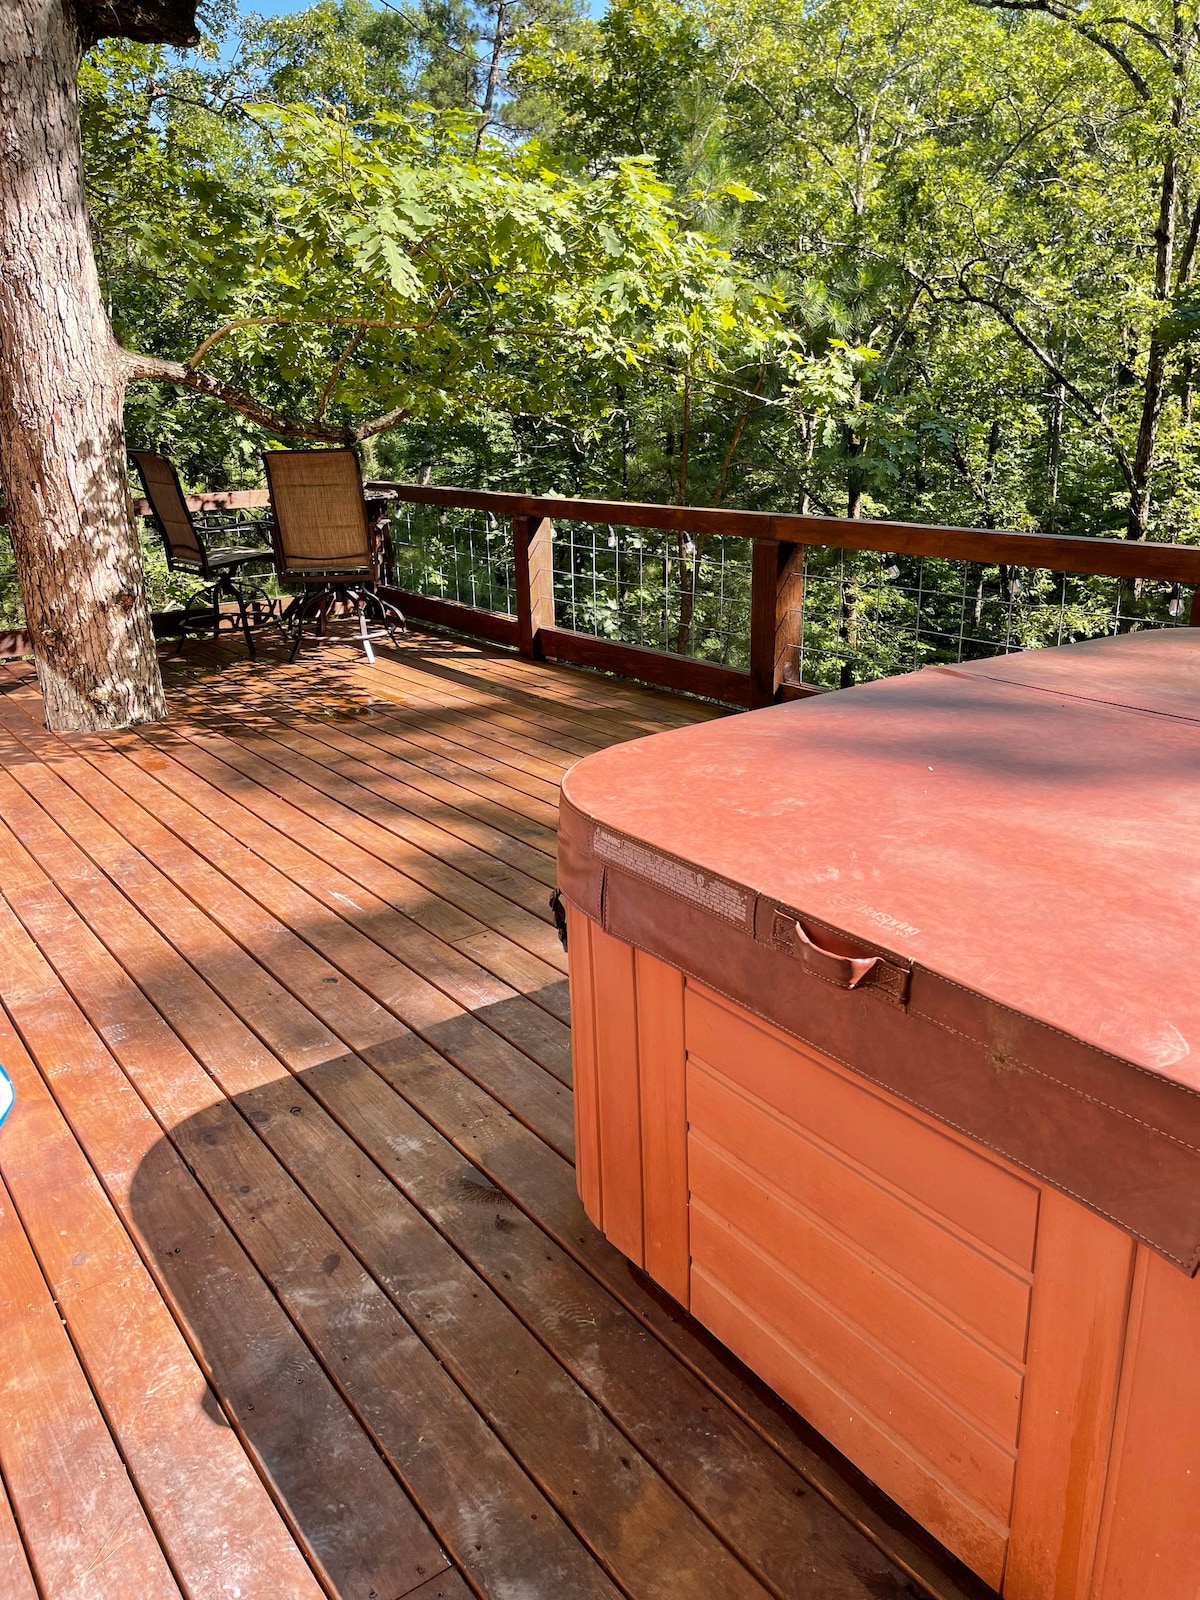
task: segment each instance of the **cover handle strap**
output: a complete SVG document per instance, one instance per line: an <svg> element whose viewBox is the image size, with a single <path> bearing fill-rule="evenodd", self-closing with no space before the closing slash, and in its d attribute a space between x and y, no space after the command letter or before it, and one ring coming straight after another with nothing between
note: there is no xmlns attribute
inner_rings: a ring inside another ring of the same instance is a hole
<svg viewBox="0 0 1200 1600"><path fill-rule="evenodd" d="M829 982L846 989L854 989L879 965L879 957L856 958L840 955L823 948L809 937L797 920L794 925L797 950L806 969Z"/></svg>

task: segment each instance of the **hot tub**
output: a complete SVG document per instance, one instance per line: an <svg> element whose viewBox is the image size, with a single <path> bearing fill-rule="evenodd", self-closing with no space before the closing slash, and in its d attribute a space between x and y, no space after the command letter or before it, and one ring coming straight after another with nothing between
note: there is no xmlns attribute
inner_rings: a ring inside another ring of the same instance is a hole
<svg viewBox="0 0 1200 1600"><path fill-rule="evenodd" d="M560 882L568 902L579 1187L588 1214L604 1233L951 1550L1010 1600L1186 1600L1200 1588L1200 929L1200 632L1182 628L944 668L653 736L587 757L567 775L560 815Z"/></svg>

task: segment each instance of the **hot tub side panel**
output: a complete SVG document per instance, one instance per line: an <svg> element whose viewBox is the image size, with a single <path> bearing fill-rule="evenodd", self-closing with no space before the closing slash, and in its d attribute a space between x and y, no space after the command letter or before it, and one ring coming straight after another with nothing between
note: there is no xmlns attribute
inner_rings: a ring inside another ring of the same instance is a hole
<svg viewBox="0 0 1200 1600"><path fill-rule="evenodd" d="M1200 1286L1086 1208L656 958L613 937L572 906L569 917L580 1192L589 1215L606 1234L920 1522L1010 1600L1171 1600L1200 1593L1200 1380L1190 1381L1200 1343Z"/></svg>

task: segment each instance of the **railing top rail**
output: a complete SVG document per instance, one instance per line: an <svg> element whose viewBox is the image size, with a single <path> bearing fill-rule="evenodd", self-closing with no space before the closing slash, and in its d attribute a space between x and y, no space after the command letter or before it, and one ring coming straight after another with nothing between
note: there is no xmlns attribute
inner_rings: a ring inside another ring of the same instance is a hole
<svg viewBox="0 0 1200 1600"><path fill-rule="evenodd" d="M264 508L270 505L270 497L267 489L257 490L233 490L213 491L185 496L187 505L194 512L257 508ZM144 517L151 515L151 507L146 499L134 499L132 505L135 516Z"/></svg>
<svg viewBox="0 0 1200 1600"><path fill-rule="evenodd" d="M836 548L848 548L1078 573L1200 585L1200 547L1093 537L968 528L727 509L528 495L372 480L366 488L382 490L401 501L438 507L486 510L499 515L579 521ZM265 490L212 491L187 497L189 506L197 512L267 507L270 498ZM134 514L146 516L150 508L144 501L134 501Z"/></svg>
<svg viewBox="0 0 1200 1600"><path fill-rule="evenodd" d="M373 480L367 487L387 491L401 501L438 507L477 509L503 515L590 522L837 548L849 548L1097 575L1138 578L1200 586L1200 547L1094 537L935 526L897 522L531 495Z"/></svg>

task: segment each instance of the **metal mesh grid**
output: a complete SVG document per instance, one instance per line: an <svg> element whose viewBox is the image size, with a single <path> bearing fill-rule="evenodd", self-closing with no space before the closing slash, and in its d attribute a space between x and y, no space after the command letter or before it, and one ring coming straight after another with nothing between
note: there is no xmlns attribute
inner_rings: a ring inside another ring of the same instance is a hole
<svg viewBox="0 0 1200 1600"><path fill-rule="evenodd" d="M1179 585L1067 574L1031 569L820 547L806 550L803 621L799 665L801 682L824 687L840 687L941 662L958 662L1140 629L1187 625L1191 595Z"/></svg>
<svg viewBox="0 0 1200 1600"><path fill-rule="evenodd" d="M394 580L398 587L494 612L516 615L512 525L508 519L499 520L487 512L454 508L448 510L396 503L389 506Z"/></svg>
<svg viewBox="0 0 1200 1600"><path fill-rule="evenodd" d="M1137 629L1187 625L1191 589L1147 580L1131 581L905 555L814 547L805 550L802 634L798 663L800 682L830 689L916 669L926 664L963 661ZM557 626L615 641L648 646L738 668L748 667L752 548L749 540L560 520L554 525L553 568ZM511 615L516 613L511 522L480 511L397 505L391 508L395 571L400 587Z"/></svg>
<svg viewBox="0 0 1200 1600"><path fill-rule="evenodd" d="M553 567L557 617L560 626L616 641L653 647L735 667L748 665L751 547L747 541L719 536L696 536L602 524L562 522L555 525Z"/></svg>

